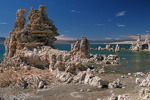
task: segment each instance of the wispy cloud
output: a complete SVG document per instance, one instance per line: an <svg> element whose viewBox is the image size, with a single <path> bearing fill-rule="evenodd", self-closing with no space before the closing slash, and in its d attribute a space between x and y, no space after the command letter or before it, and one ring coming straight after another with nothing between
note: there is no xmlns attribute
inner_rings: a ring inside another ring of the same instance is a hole
<svg viewBox="0 0 150 100"><path fill-rule="evenodd" d="M79 15L80 12L76 10L71 10L72 13L78 13Z"/></svg>
<svg viewBox="0 0 150 100"><path fill-rule="evenodd" d="M111 22L113 20L109 19L107 21Z"/></svg>
<svg viewBox="0 0 150 100"><path fill-rule="evenodd" d="M105 24L95 24L98 26L103 26Z"/></svg>
<svg viewBox="0 0 150 100"><path fill-rule="evenodd" d="M149 33L150 31L147 30L144 32Z"/></svg>
<svg viewBox="0 0 150 100"><path fill-rule="evenodd" d="M112 38L107 37L104 39L111 40L113 39L114 40L120 40L120 38Z"/></svg>
<svg viewBox="0 0 150 100"><path fill-rule="evenodd" d="M9 24L5 22L4 22L0 22L0 24Z"/></svg>
<svg viewBox="0 0 150 100"><path fill-rule="evenodd" d="M114 38L112 38L107 37L104 39L110 40Z"/></svg>
<svg viewBox="0 0 150 100"><path fill-rule="evenodd" d="M122 11L118 13L116 13L116 17L123 16L125 15L126 11Z"/></svg>
<svg viewBox="0 0 150 100"><path fill-rule="evenodd" d="M76 40L76 39L72 37L68 37L64 35L59 35L61 36L55 37L59 40Z"/></svg>
<svg viewBox="0 0 150 100"><path fill-rule="evenodd" d="M124 27L127 26L119 23L118 23L117 22L117 26L120 27Z"/></svg>

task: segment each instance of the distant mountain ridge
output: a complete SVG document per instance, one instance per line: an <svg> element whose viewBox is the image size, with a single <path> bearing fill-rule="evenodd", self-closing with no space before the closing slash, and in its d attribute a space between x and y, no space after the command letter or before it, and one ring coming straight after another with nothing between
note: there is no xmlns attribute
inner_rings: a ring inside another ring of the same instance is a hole
<svg viewBox="0 0 150 100"><path fill-rule="evenodd" d="M135 41L135 39L128 38L130 39L117 39L103 40L90 40L88 41L92 44L97 44L110 43L118 42L131 41ZM76 40L58 40L54 43L59 44L71 44L76 42ZM80 41L80 40L79 39L79 41Z"/></svg>
<svg viewBox="0 0 150 100"><path fill-rule="evenodd" d="M129 41L135 41L135 39L127 38L129 39L117 39L103 40L90 40L88 41L92 44L95 44L108 43L120 42ZM58 40L54 43L57 44L71 44L76 42L76 40ZM6 38L7 37L0 37L0 44L3 44ZM80 41L80 40L79 39L79 41Z"/></svg>

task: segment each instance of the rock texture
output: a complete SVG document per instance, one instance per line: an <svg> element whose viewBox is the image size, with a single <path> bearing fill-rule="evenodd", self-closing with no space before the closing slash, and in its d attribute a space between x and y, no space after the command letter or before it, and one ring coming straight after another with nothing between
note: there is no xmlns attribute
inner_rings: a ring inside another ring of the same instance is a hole
<svg viewBox="0 0 150 100"><path fill-rule="evenodd" d="M115 48L115 52L119 52L120 50L120 48L118 44L117 44Z"/></svg>
<svg viewBox="0 0 150 100"><path fill-rule="evenodd" d="M13 58L18 52L20 50L24 48L33 49L34 47L43 46L49 46L53 48L54 46L54 41L56 41L55 35L56 36L60 35L57 32L57 28L53 25L53 21L49 19L45 11L46 7L44 6L40 6L38 10L31 8L31 10L28 15L28 19L29 21L27 25L27 28L24 28L25 22L25 14L26 10L25 9L21 9L17 10L17 17L14 25L14 29L10 32L9 36L6 40L4 44L5 44L5 49L6 51L4 55L4 62L6 65L10 65L8 63L9 60L12 61L11 58Z"/></svg>
<svg viewBox="0 0 150 100"><path fill-rule="evenodd" d="M109 54L107 58L104 54L103 56L103 60L100 62L103 64L107 64L116 65L120 64L120 58L116 55L114 55L110 54L110 56Z"/></svg>
<svg viewBox="0 0 150 100"><path fill-rule="evenodd" d="M17 17L15 23L14 28L10 33L9 37L6 39L5 43L5 47L6 51L4 55L4 60L2 63L1 67L4 72L1 76L7 76L4 74L16 75L15 79L12 77L13 78L15 83L13 85L18 87L20 86L24 88L28 87L37 88L43 88L46 84L50 84L46 81L53 76L61 82L71 83L76 83L87 84L96 87L101 88L105 86L106 85L104 81L93 73L93 70L88 67L83 65L85 63L90 62L101 61L104 59L100 59L97 55L92 56L91 57L89 52L90 48L89 46L89 42L86 37L82 37L81 42L81 44L78 39L74 46L73 44L72 47L71 52L63 51L54 48L54 45L53 45L56 40L55 36L58 36L57 29L53 24L53 20L49 20L48 16L45 11L46 7L44 6L40 6L37 10L32 8L28 15L28 19L29 21L26 28L24 28L25 22L25 14L26 10L24 9L19 9L17 12ZM9 70L9 68L14 71L6 73L8 69ZM3 83L11 83L9 79L7 81ZM35 69L37 69L40 71L34 73ZM0 77L1 81L5 77ZM42 73L45 72L42 70L46 70L46 73ZM0 84L1 86L1 82L0 80ZM45 69L50 69L48 70Z"/></svg>
<svg viewBox="0 0 150 100"><path fill-rule="evenodd" d="M109 44L105 46L107 47L105 49L110 51L114 51L114 48Z"/></svg>
<svg viewBox="0 0 150 100"><path fill-rule="evenodd" d="M139 86L143 87L139 92L139 100L150 100L150 74L149 74L146 79L143 80Z"/></svg>
<svg viewBox="0 0 150 100"><path fill-rule="evenodd" d="M137 39L136 43L133 43L130 48L132 51L150 51L150 36L148 35L146 35L145 40L143 43L141 40L141 36L140 33L137 37Z"/></svg>
<svg viewBox="0 0 150 100"><path fill-rule="evenodd" d="M89 45L90 45L88 40L86 37L82 37L81 42L80 44L78 39L75 44L71 46L71 52L66 51L62 51L54 48L54 43L56 40L55 36L58 36L57 29L53 24L53 20L49 20L47 13L46 15L46 7L44 6L40 6L37 10L32 8L28 15L28 19L29 21L26 28L24 28L25 22L25 14L26 10L24 9L19 9L17 12L17 17L15 23L14 28L10 33L8 38L6 39L5 44L5 49L6 51L4 55L4 59L0 66L2 70L0 74L0 86L9 86L11 85L16 87L27 88L41 88L45 87L46 84L50 84L50 80L54 80L58 79L60 81L58 82L73 83L78 83L92 85L90 86L101 88L106 86L107 84L99 77L95 74L95 69L84 65L86 63L99 63L107 60L107 62L110 61L110 64L118 64L118 62L116 63L117 62L119 57L115 55L109 55L108 57L104 58L100 57L97 55L90 55L90 49Z"/></svg>
<svg viewBox="0 0 150 100"><path fill-rule="evenodd" d="M131 100L128 95L118 95L118 96L114 94L112 94L111 97L110 97L107 99L105 100Z"/></svg>
<svg viewBox="0 0 150 100"><path fill-rule="evenodd" d="M80 57L81 58L89 58L90 56L90 52L89 51L90 49L89 42L86 38L86 37L83 36L81 40L80 47L79 46L79 40L77 40L75 44L71 46L71 53L74 55L76 55Z"/></svg>
<svg viewBox="0 0 150 100"><path fill-rule="evenodd" d="M108 88L112 88L110 89L117 88L122 88L123 86L118 78L117 80L113 81L113 82L108 84Z"/></svg>

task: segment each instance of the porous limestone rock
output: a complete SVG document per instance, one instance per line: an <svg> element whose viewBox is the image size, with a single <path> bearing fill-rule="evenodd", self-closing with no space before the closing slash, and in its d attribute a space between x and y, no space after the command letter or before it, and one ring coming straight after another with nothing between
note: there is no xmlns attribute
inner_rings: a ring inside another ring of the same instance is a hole
<svg viewBox="0 0 150 100"><path fill-rule="evenodd" d="M101 50L103 48L100 46L99 45L98 50Z"/></svg>
<svg viewBox="0 0 150 100"><path fill-rule="evenodd" d="M90 49L89 42L86 37L82 37L80 45L80 57L83 58L89 58L90 54L89 51Z"/></svg>
<svg viewBox="0 0 150 100"><path fill-rule="evenodd" d="M80 57L81 58L89 58L90 56L90 50L89 52L90 49L89 42L87 38L83 36L81 40L80 47L79 46L79 40L77 39L76 43L73 45L72 43L71 48L71 53L74 55L76 55Z"/></svg>
<svg viewBox="0 0 150 100"><path fill-rule="evenodd" d="M111 97L107 98L107 100L131 100L127 94L122 95L118 95L118 96L114 94L112 94Z"/></svg>
<svg viewBox="0 0 150 100"><path fill-rule="evenodd" d="M69 83L73 82L76 83L82 83L90 85L96 87L101 88L105 86L106 85L104 81L99 77L93 74L94 70L89 69L89 67L85 66L84 63L91 62L97 62L103 60L96 55L90 58L90 56L89 49L90 51L89 43L88 39L86 37L82 37L81 42L79 48L79 41L78 39L74 46L73 44L72 47L71 52L66 51L62 51L54 48L54 45L53 45L56 40L55 36L58 36L57 29L53 24L53 21L49 19L47 15L45 9L47 8L44 6L40 6L37 10L32 8L28 15L28 19L29 21L26 28L24 28L25 22L25 14L26 10L24 9L19 9L17 12L17 16L14 28L10 33L9 37L6 39L5 43L5 47L6 51L4 55L4 60L2 63L2 67L5 68L21 69L26 70L23 72L30 72L30 74L21 76L18 77L20 77L17 82L17 86L21 85L22 86L26 87L26 82L28 86L29 87L40 88L45 87L42 85L46 83L43 83L49 79L43 78L47 75L43 76L41 72L37 74L31 74L34 69L34 68L39 69L43 72L43 70L47 69L51 75L59 79L60 82L64 82ZM108 60L111 57L107 57ZM114 61L114 58L110 60ZM117 59L115 56L115 61Z"/></svg>
<svg viewBox="0 0 150 100"><path fill-rule="evenodd" d="M120 50L120 48L118 44L117 43L115 50L115 52L119 52Z"/></svg>
<svg viewBox="0 0 150 100"><path fill-rule="evenodd" d="M105 46L107 47L105 49L110 51L114 51L114 48L109 44Z"/></svg>
<svg viewBox="0 0 150 100"><path fill-rule="evenodd" d="M117 55L114 55L110 54L110 56L109 54L107 58L104 54L103 57L103 59L101 63L104 64L108 64L117 65L121 63L119 63L120 59Z"/></svg>
<svg viewBox="0 0 150 100"><path fill-rule="evenodd" d="M45 11L46 7L44 6L40 6L38 10L31 8L31 12L29 12L28 17L29 23L28 21L27 28L24 28L25 22L25 12L28 12L24 9L21 9L17 10L17 17L14 25L14 29L10 32L9 36L6 40L4 44L5 46L6 51L4 55L4 59L3 63L5 63L6 65L10 65L6 63L10 60L11 61L12 61L11 58L13 58L18 52L18 50L20 50L24 48L28 48L31 49L38 46L49 46L54 47L53 45L56 40L55 36L56 36L60 35L57 32L57 28L53 25L53 21L49 20L49 19Z"/></svg>
<svg viewBox="0 0 150 100"><path fill-rule="evenodd" d="M141 36L139 33L137 37L136 43L133 43L130 48L132 51L150 51L150 36L148 35L145 36L145 40L143 43L141 40Z"/></svg>
<svg viewBox="0 0 150 100"><path fill-rule="evenodd" d="M123 86L118 78L117 80L113 81L113 82L108 84L108 88L112 88L110 89L115 88L122 88Z"/></svg>
<svg viewBox="0 0 150 100"><path fill-rule="evenodd" d="M147 75L149 76L145 77L147 78L143 80L139 86L143 87L139 92L139 98L137 99L142 100L149 100L150 98L150 74Z"/></svg>

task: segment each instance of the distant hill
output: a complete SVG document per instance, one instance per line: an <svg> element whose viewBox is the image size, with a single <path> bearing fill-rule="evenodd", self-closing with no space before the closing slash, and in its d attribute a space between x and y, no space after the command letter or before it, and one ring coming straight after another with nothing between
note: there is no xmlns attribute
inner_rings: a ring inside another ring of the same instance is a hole
<svg viewBox="0 0 150 100"><path fill-rule="evenodd" d="M117 39L103 40L90 40L88 41L92 44L99 44L108 43L112 43L123 42L121 43L128 41L135 41L135 39L129 39L131 38L127 39ZM54 43L57 44L71 44L76 42L76 40L58 40ZM3 44L6 38L4 37L0 37L0 44ZM81 41L80 39L79 41Z"/></svg>
<svg viewBox="0 0 150 100"><path fill-rule="evenodd" d="M135 39L129 39L131 38L127 39L117 39L103 40L89 40L90 44L99 44L108 43L112 43L123 42L121 43L128 41L126 42L133 41L135 41ZM57 44L71 44L76 42L76 40L58 40L54 43ZM80 41L80 40L79 39L79 41ZM132 43L133 42L131 42L131 43Z"/></svg>

